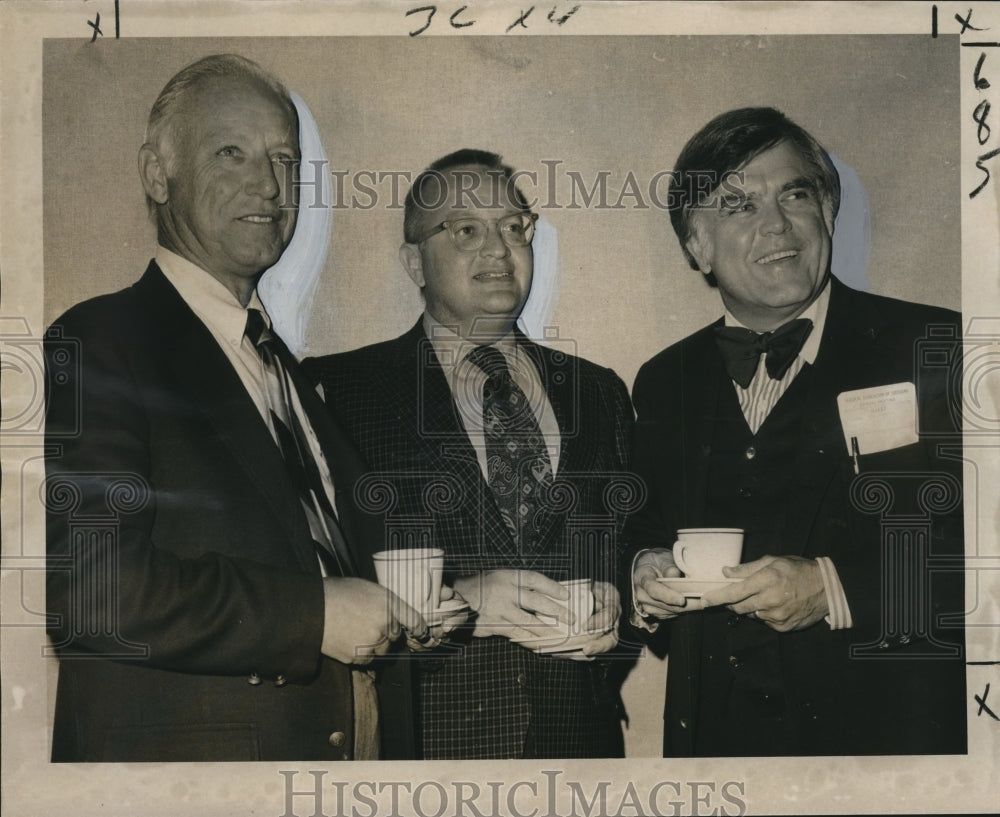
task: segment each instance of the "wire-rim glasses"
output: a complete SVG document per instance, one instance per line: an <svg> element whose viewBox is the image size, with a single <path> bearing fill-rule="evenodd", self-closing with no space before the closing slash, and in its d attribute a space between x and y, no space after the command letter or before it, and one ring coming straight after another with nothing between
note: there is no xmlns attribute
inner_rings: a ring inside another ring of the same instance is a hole
<svg viewBox="0 0 1000 817"><path fill-rule="evenodd" d="M447 231L456 248L462 251L477 251L485 244L491 225L496 224L497 230L504 244L510 247L522 247L531 243L538 215L530 212L522 212L487 221L473 216L445 220L427 231L417 243L422 243L440 232Z"/></svg>

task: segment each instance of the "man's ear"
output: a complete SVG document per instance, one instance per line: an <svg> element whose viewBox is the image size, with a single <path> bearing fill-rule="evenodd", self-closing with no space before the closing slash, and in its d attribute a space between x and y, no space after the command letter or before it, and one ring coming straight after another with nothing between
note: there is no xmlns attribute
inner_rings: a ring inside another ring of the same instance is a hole
<svg viewBox="0 0 1000 817"><path fill-rule="evenodd" d="M399 253L399 258L401 263L408 275L421 290L425 284L422 265L422 261L420 249L416 244L404 243L400 246Z"/></svg>
<svg viewBox="0 0 1000 817"><path fill-rule="evenodd" d="M168 200L168 183L165 162L163 158L151 144L147 143L140 148L138 158L138 166L140 178L146 195L153 201L161 205L165 204Z"/></svg>
<svg viewBox="0 0 1000 817"><path fill-rule="evenodd" d="M827 195L823 200L821 206L822 215L829 235L832 237L834 228L835 219L836 215L834 211L832 199Z"/></svg>
<svg viewBox="0 0 1000 817"><path fill-rule="evenodd" d="M698 270L704 275L708 275L712 272L711 265L708 259L709 255L703 239L698 230L692 226L690 234L685 246L688 252L694 260L697 265Z"/></svg>

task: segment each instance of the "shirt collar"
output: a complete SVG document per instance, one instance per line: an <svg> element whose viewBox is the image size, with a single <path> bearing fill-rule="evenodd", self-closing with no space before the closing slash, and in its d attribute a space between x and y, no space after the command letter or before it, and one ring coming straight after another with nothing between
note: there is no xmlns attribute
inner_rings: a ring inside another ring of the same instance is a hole
<svg viewBox="0 0 1000 817"><path fill-rule="evenodd" d="M247 309L259 309L270 329L271 321L255 288L246 309L220 281L194 263L159 245L155 257L156 263L187 304L216 334L237 345L242 341L247 321Z"/></svg>
<svg viewBox="0 0 1000 817"><path fill-rule="evenodd" d="M423 328L442 367L449 376L453 373L455 369L478 344L461 337L453 327L442 324L425 311L423 317ZM501 351L511 368L517 363L517 347L513 330L491 345ZM473 367L478 371L478 367Z"/></svg>
<svg viewBox="0 0 1000 817"><path fill-rule="evenodd" d="M821 292L811 304L798 317L812 320L813 328L798 354L806 363L813 364L818 354L819 348L825 325L829 304L831 284L828 279ZM725 325L746 328L727 308L724 317Z"/></svg>

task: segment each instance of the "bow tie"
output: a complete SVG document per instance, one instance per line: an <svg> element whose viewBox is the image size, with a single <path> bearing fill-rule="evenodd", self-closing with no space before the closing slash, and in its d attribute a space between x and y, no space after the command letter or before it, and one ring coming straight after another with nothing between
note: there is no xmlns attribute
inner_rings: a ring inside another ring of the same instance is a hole
<svg viewBox="0 0 1000 817"><path fill-rule="evenodd" d="M746 328L721 326L714 329L715 338L729 376L744 389L748 387L756 371L761 354L766 354L765 363L768 374L772 379L781 379L795 359L812 329L812 320L799 318L791 321L773 331L760 334Z"/></svg>

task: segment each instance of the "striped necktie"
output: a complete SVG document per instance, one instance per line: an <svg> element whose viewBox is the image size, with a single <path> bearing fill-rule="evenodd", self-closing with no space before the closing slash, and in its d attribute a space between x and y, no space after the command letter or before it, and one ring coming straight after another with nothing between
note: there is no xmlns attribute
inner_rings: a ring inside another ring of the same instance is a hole
<svg viewBox="0 0 1000 817"><path fill-rule="evenodd" d="M272 427L290 477L300 497L319 556L329 576L354 575L353 561L319 469L307 429L309 425L301 404L301 389L296 384L297 363L279 338L270 331L261 312L256 309L248 309L246 335L260 355L267 375L267 401Z"/></svg>

